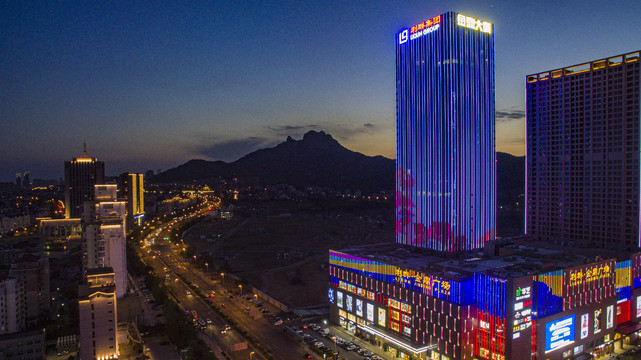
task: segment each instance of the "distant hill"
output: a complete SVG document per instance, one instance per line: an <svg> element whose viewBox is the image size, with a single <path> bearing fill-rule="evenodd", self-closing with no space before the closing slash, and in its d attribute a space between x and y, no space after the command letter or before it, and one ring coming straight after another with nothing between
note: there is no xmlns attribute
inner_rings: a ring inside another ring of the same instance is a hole
<svg viewBox="0 0 641 360"><path fill-rule="evenodd" d="M300 141L290 138L274 147L255 151L233 162L198 160L192 160L154 176L153 183L167 183L176 182L183 183L204 181L208 179L242 177L258 177L260 185L271 184L289 184L297 187L316 186L333 188L338 190L351 189L359 189L366 193L394 190L395 184L395 161L381 156L372 157L346 149L330 135L322 131L308 131ZM498 152L497 157L498 204L513 204L524 191L524 158Z"/></svg>
<svg viewBox="0 0 641 360"><path fill-rule="evenodd" d="M228 163L221 161L191 160L184 164L154 176L153 182L159 183L200 181L213 178L250 177L258 177L260 184L289 184L298 187L314 186L329 187L339 190L356 189L369 193L385 190L393 191L395 184L395 161L381 156L369 156L349 150L341 145L330 135L322 131L308 131L301 140L295 140L290 137L284 142L272 148L260 149L245 156L236 161Z"/></svg>

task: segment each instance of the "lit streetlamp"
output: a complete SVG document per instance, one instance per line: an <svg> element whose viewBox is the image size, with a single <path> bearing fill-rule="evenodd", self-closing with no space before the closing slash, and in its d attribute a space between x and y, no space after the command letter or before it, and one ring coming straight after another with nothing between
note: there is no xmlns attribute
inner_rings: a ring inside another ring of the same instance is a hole
<svg viewBox="0 0 641 360"><path fill-rule="evenodd" d="M242 295L242 284L239 284L240 292L241 297Z"/></svg>
<svg viewBox="0 0 641 360"><path fill-rule="evenodd" d="M249 359L252 360L253 358L253 356L255 352L250 352L250 354L248 355L250 355Z"/></svg>

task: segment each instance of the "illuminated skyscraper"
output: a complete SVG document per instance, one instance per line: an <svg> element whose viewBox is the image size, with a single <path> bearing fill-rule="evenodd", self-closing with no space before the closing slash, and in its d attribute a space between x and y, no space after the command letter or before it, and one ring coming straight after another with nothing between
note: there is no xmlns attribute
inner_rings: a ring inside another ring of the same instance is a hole
<svg viewBox="0 0 641 360"><path fill-rule="evenodd" d="M111 268L91 269L87 274L86 282L80 285L78 291L78 309L80 332L80 359L117 359L119 354L116 332L117 328L117 308L115 276Z"/></svg>
<svg viewBox="0 0 641 360"><path fill-rule="evenodd" d="M616 244L623 248L635 248L640 245L639 218L640 179L639 156L641 149L639 142L641 121L640 110L641 100L640 51L526 76L527 138L526 233L534 239L586 247L612 247Z"/></svg>
<svg viewBox="0 0 641 360"><path fill-rule="evenodd" d="M409 29L404 29L396 35L397 176L396 207L397 213L396 236L397 243L444 251L460 251L482 247L485 242L495 238L496 198L494 35L491 23L452 12L448 12L429 19Z"/></svg>
<svg viewBox="0 0 641 360"><path fill-rule="evenodd" d="M93 201L94 197L94 185L104 183L105 174L104 163L94 158L88 157L85 142L84 147L83 156L79 158L75 158L71 161L65 162L65 218L80 218L83 212L83 206L85 201Z"/></svg>
<svg viewBox="0 0 641 360"><path fill-rule="evenodd" d="M126 201L126 223L128 231L132 231L135 225L140 225L144 216L144 182L142 173L124 173L119 176L118 185L118 196Z"/></svg>
<svg viewBox="0 0 641 360"><path fill-rule="evenodd" d="M92 269L98 268L109 267L113 269L117 297L120 298L127 293L126 243L125 202L117 199L117 185L113 184L95 185L95 201L85 203L83 218L83 269L85 274Z"/></svg>

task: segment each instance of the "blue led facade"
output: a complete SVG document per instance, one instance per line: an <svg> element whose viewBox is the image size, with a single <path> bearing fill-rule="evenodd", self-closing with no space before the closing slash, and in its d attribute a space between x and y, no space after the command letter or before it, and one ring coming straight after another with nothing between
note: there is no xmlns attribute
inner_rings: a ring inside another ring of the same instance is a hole
<svg viewBox="0 0 641 360"><path fill-rule="evenodd" d="M397 212L396 239L398 243L443 251L459 251L482 247L485 242L495 239L496 199L495 112L494 39L492 24L449 12L396 34L397 171L396 208Z"/></svg>

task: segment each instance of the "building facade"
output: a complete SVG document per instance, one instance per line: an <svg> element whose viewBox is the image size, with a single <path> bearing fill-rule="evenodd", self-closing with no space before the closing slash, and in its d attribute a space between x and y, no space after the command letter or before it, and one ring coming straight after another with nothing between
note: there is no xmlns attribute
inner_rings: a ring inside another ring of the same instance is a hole
<svg viewBox="0 0 641 360"><path fill-rule="evenodd" d="M23 331L25 328L25 304L24 283L15 277L0 274L0 335L8 334Z"/></svg>
<svg viewBox="0 0 641 360"><path fill-rule="evenodd" d="M80 359L111 359L118 358L119 353L116 333L117 327L117 308L115 275L111 268L90 269L86 277L86 283L79 286L79 309L80 341Z"/></svg>
<svg viewBox="0 0 641 360"><path fill-rule="evenodd" d="M547 359L551 360L591 358L588 354L607 355L624 341L638 341L641 327L641 253L623 261L594 259L586 265L584 256L569 261L561 250L555 256L563 265L550 269L549 264L534 255L540 250L525 247L516 255L502 257L456 261L409 254L406 248L386 249L384 256L368 251L339 252L330 250L329 286L330 320L350 331L370 339L395 356L407 359L481 359L502 360Z"/></svg>
<svg viewBox="0 0 641 360"><path fill-rule="evenodd" d="M94 185L99 184L104 184L105 180L105 172L104 163L94 158L88 157L85 143L84 147L83 156L69 161L65 162L65 218L79 218L82 216L84 203L87 201L93 201L94 197Z"/></svg>
<svg viewBox="0 0 641 360"><path fill-rule="evenodd" d="M586 247L618 246L633 249L640 245L639 221L640 173L639 168L641 109L640 95L641 89L639 51L526 76L527 157L526 214L526 233L533 239Z"/></svg>
<svg viewBox="0 0 641 360"><path fill-rule="evenodd" d="M118 298L124 296L127 290L126 245L125 202L117 198L117 184L106 184L104 185L95 185L95 201L86 203L83 216L83 272L87 273L89 269L109 267L113 269L115 278L116 290Z"/></svg>
<svg viewBox="0 0 641 360"><path fill-rule="evenodd" d="M135 225L140 225L145 214L144 203L144 179L142 173L124 173L119 176L118 186L119 198L124 199L126 203L126 221L127 229L132 230Z"/></svg>
<svg viewBox="0 0 641 360"><path fill-rule="evenodd" d="M492 23L452 12L446 12L398 33L396 37L396 84L397 156L396 205L397 215L396 238L398 243L444 251L459 251L482 247L484 243L495 238L496 195L494 36Z"/></svg>

